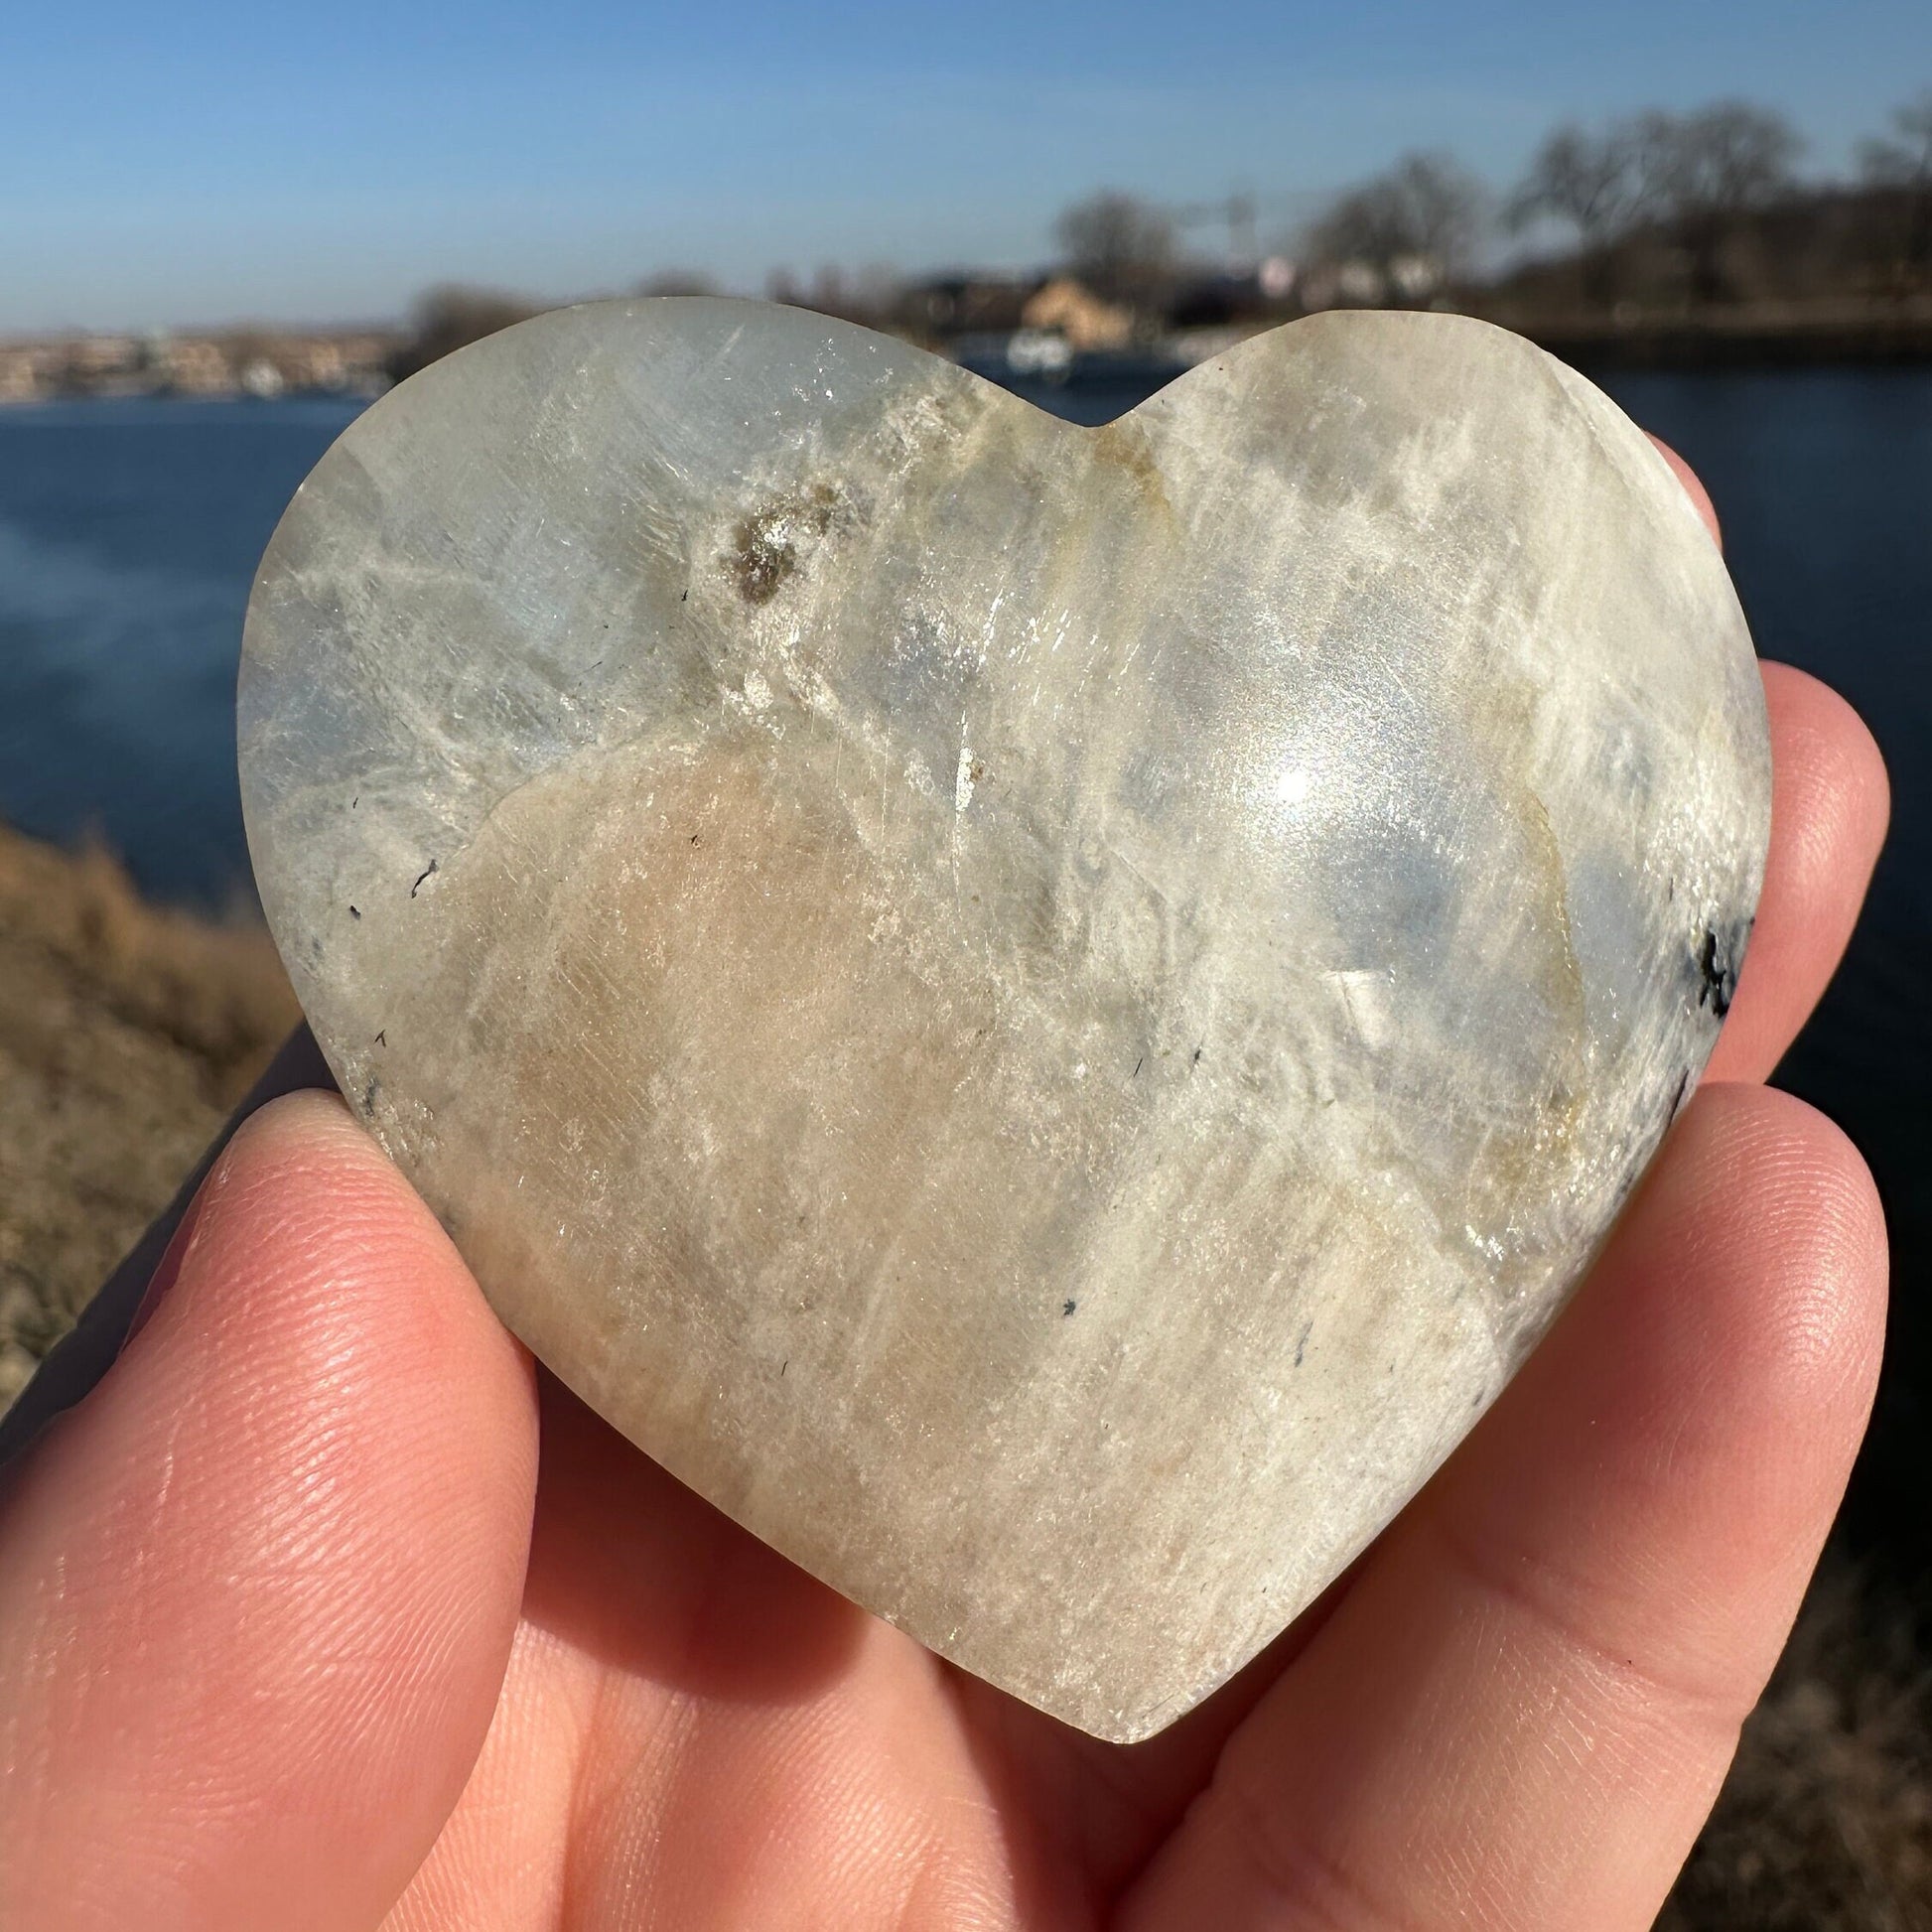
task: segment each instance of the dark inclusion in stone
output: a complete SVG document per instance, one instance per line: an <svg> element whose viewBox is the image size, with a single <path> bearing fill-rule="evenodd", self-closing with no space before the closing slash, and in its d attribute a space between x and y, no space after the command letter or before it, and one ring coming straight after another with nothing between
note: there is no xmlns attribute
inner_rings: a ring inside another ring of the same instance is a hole
<svg viewBox="0 0 1932 1932"><path fill-rule="evenodd" d="M1727 1012L1733 999L1744 946L1753 920L1746 918L1725 927L1722 935L1718 929L1706 929L1695 955L1698 1005L1708 1006L1715 1018L1722 1020Z"/></svg>

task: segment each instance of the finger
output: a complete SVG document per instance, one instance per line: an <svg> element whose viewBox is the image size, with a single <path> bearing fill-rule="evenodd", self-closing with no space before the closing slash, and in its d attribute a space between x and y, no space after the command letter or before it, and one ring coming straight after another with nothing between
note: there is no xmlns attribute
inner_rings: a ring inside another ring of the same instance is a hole
<svg viewBox="0 0 1932 1932"><path fill-rule="evenodd" d="M1889 796L1883 761L1868 731L1847 703L1823 683L1788 665L1768 661L1762 666L1773 748L1772 842L1757 918L1730 1013L1707 1079L1766 1079L1817 1003L1851 936L1888 822ZM1709 492L1691 466L1660 437L1649 438L1671 467L1721 549L1722 529Z"/></svg>
<svg viewBox="0 0 1932 1932"><path fill-rule="evenodd" d="M171 1261L176 1278L113 1371L11 1471L0 1512L0 1896L8 1923L70 1928L369 1927L400 1891L456 1800L488 1722L515 1621L535 1475L534 1412L526 1360L496 1322L433 1218L332 1096L278 1100L243 1126L204 1186Z"/></svg>
<svg viewBox="0 0 1932 1932"><path fill-rule="evenodd" d="M1733 1003L1705 1080L1761 1080L1769 1073L1820 997L1852 929L1886 825L1887 791L1883 764L1868 733L1848 704L1820 682L1789 666L1767 662L1763 668L1773 749L1774 792L1771 847L1757 920ZM1047 1775L1091 1788L1081 1808L1089 1823L1089 1863L1104 1876L1132 1870L1198 1789L1228 1737L1347 1592L1338 1587L1218 1693L1163 1735L1126 1751L1033 1722L1032 1713L1001 1713L1001 1694L967 1684L962 1693L986 1724L1019 1732L1012 1755L1034 1782Z"/></svg>
<svg viewBox="0 0 1932 1932"><path fill-rule="evenodd" d="M1711 1081L1767 1078L1820 998L1848 943L1884 837L1889 815L1889 791L1883 760L1868 731L1846 701L1818 680L1787 664L1762 665L1773 748L1772 839L1757 914L1732 1005L1706 1076Z"/></svg>
<svg viewBox="0 0 1932 1932"><path fill-rule="evenodd" d="M1137 1928L1479 1924L1491 1928L1647 1928L1689 1849L1790 1622L1847 1474L1876 1375L1884 1267L1882 1225L1867 1175L1842 1135L1798 1101L1764 1088L1725 1085L1698 1097L1576 1307L1471 1439L1378 1547L1324 1629L1230 1742L1207 1789L1133 1896L1124 1923Z"/></svg>
<svg viewBox="0 0 1932 1932"><path fill-rule="evenodd" d="M1655 434L1650 434L1649 439L1666 461L1687 492L1715 542L1723 549L1722 529L1714 503L1704 483L1690 465L1676 450Z"/></svg>
<svg viewBox="0 0 1932 1932"><path fill-rule="evenodd" d="M52 1419L81 1401L113 1365L138 1321L140 1311L154 1300L163 1273L171 1273L175 1238L203 1182L242 1122L272 1099L291 1092L334 1087L334 1080L305 1021L293 1031L171 1200L91 1298L71 1329L44 1357L28 1385L0 1419L0 1470L25 1450Z"/></svg>
<svg viewBox="0 0 1932 1932"><path fill-rule="evenodd" d="M541 1490L520 1630L494 1724L458 1809L388 1921L385 1932L475 1932L539 1924L629 1925L647 1896L657 1924L754 1926L987 1923L1014 1857L948 1710L932 1656L791 1565L648 1460L552 1379L544 1377Z"/></svg>
<svg viewBox="0 0 1932 1932"><path fill-rule="evenodd" d="M1828 687L1791 666L1769 662L1762 665L1773 748L1772 843L1757 917L1729 1017L1706 1077L1711 1080L1767 1078L1822 995L1849 939L1886 830L1890 800L1883 761L1869 733L1849 705ZM1689 463L1658 436L1649 438L1674 472L1721 549L1721 524L1709 492Z"/></svg>

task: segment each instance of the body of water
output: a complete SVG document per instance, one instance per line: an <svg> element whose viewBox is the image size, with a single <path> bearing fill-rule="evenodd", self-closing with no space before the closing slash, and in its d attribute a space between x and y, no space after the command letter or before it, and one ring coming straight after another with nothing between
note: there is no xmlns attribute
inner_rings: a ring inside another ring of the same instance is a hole
<svg viewBox="0 0 1932 1932"><path fill-rule="evenodd" d="M198 402L134 399L0 409L0 817L38 836L67 841L92 831L121 853L148 891L212 905L249 889L232 750L234 681L243 615L257 561L289 496L360 405L348 401Z"/></svg>
<svg viewBox="0 0 1932 1932"><path fill-rule="evenodd" d="M1761 652L1803 665L1844 691L1871 723L1893 771L1895 829L1847 967L1779 1078L1842 1121L1873 1163L1892 1223L1898 1289L1886 1389L1847 1525L1857 1541L1932 1559L1920 1473L1932 1460L1932 1302L1923 1291L1932 1239L1932 1048L1924 960L1932 900L1932 369L1609 375L1603 383L1632 416L1680 449L1706 479L1725 523L1727 553ZM232 692L241 621L254 567L284 503L357 405L326 401L204 404L133 400L0 410L0 816L46 838L105 837L150 892L212 905L248 889L232 755ZM1105 421L1140 396L1039 387L1031 398L1079 421Z"/></svg>

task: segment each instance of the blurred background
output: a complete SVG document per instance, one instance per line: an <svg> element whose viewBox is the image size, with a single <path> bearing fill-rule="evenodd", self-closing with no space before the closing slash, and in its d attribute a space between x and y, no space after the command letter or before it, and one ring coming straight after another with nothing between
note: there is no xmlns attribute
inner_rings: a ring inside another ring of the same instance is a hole
<svg viewBox="0 0 1932 1932"><path fill-rule="evenodd" d="M1838 685L1871 722L1893 771L1894 833L1840 981L1778 1077L1847 1127L1876 1171L1895 1242L1896 1314L1878 1417L1807 1615L1664 1923L1700 1927L1932 1927L1932 1336L1923 1287L1932 1243L1932 1043L1922 960L1932 906L1932 17L1921 0L1529 11L1507 6L981 6L949 15L870 5L665 9L601 5L292 9L96 0L84 13L10 17L0 67L0 1403L175 1185L294 1013L253 904L232 766L232 685L251 572L284 502L323 450L370 399L445 351L545 307L600 294L733 291L805 306L908 337L1075 421L1102 422L1244 335L1331 307L1435 307L1503 322L1588 373L1706 478L1759 646Z"/></svg>

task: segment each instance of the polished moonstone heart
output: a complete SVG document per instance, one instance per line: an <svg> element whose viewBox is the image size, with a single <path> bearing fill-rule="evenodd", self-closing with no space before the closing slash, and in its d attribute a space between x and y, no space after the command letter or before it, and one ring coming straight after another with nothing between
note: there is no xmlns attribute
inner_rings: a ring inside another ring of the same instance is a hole
<svg viewBox="0 0 1932 1932"><path fill-rule="evenodd" d="M612 1424L763 1540L965 1668L1098 1735L1129 1740L1165 1726L1253 1655L1389 1520L1492 1400L1586 1267L1713 1044L1755 902L1768 829L1767 730L1749 639L1720 557L1660 456L1592 386L1517 338L1452 316L1329 314L1247 343L1104 429L1078 430L903 344L801 312L699 299L594 305L540 318L432 366L363 415L306 482L270 544L249 614L241 691L242 789L263 903L342 1090L441 1216L507 1324Z"/></svg>

